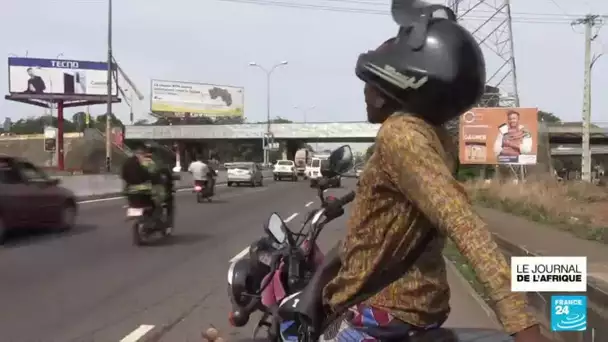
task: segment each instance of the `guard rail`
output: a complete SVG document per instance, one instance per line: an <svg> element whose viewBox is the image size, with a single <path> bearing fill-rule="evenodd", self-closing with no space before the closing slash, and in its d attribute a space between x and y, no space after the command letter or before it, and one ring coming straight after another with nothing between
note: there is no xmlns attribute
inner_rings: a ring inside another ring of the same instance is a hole
<svg viewBox="0 0 608 342"><path fill-rule="evenodd" d="M80 199L87 199L108 197L117 196L122 193L124 186L122 179L118 175L112 174L103 174L99 175L83 175L61 176L54 177L61 179L61 186L71 190ZM176 182L176 188L188 188L193 186L193 180L191 174L185 172L180 173L181 179ZM226 171L218 171L217 184L222 184L226 183L227 179ZM266 171L262 171L265 178L271 177L273 173Z"/></svg>

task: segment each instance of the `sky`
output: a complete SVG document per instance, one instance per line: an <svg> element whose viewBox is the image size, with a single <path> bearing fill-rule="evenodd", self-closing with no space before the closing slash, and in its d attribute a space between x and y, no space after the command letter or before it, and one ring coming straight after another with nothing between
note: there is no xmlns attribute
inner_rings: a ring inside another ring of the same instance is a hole
<svg viewBox="0 0 608 342"><path fill-rule="evenodd" d="M297 121L321 122L326 121L364 121L365 115L361 81L354 76L354 65L359 54L375 47L396 33L397 27L388 14L389 0L121 0L114 0L114 54L120 65L147 98L134 104L135 119L148 119L150 78L243 86L245 90L245 115L249 121L263 121L266 115L266 78L261 70L247 66L253 61L268 68L285 59L289 64L277 69L271 79L271 114ZM599 0L512 0L513 29L519 93L522 107L536 107L556 114L565 121L580 121L582 107L584 39L582 26L573 28L567 22L575 16L589 13L608 14L608 2ZM16 55L34 57L100 61L106 59L107 27L107 0L3 0L0 16L0 56ZM598 60L593 69L593 122L608 122L608 96L601 96L608 88L608 56ZM0 120L10 116L13 120L43 114L43 109L0 99ZM602 28L592 47L596 54L608 49L608 28ZM487 8L463 20L463 24L473 31L490 12ZM497 56L484 47L489 75L497 69ZM6 94L8 90L7 68L0 68L0 92ZM128 120L128 107L120 104L115 111L124 122ZM285 3L313 5L315 9L286 7ZM101 105L90 108L93 114L104 114L105 107ZM461 7L466 8L474 0L464 0ZM314 107L305 114L300 108Z"/></svg>

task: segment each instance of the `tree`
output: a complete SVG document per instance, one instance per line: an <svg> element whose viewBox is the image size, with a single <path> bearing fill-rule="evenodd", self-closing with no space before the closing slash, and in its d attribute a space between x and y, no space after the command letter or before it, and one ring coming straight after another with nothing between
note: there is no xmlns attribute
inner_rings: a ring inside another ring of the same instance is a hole
<svg viewBox="0 0 608 342"><path fill-rule="evenodd" d="M293 123L292 121L282 117L278 116L275 118L270 120L270 123L276 124L289 123ZM265 124L268 122L266 121L259 121L255 123L261 124Z"/></svg>
<svg viewBox="0 0 608 342"><path fill-rule="evenodd" d="M140 119L142 120L138 120L133 123L133 125L138 126L140 126L149 125L149 121L146 119Z"/></svg>
<svg viewBox="0 0 608 342"><path fill-rule="evenodd" d="M538 120L539 122L552 123L561 123L561 119L552 113L539 110L538 113Z"/></svg>
<svg viewBox="0 0 608 342"><path fill-rule="evenodd" d="M372 143L367 149L364 158L367 162L372 155L374 151L375 145L375 143Z"/></svg>
<svg viewBox="0 0 608 342"><path fill-rule="evenodd" d="M96 117L93 124L95 128L99 129L100 131L105 132L106 127L107 115L103 114ZM110 120L112 127L119 127L123 129L124 131L124 125L120 119L118 119L113 113L111 114L110 115Z"/></svg>
<svg viewBox="0 0 608 342"><path fill-rule="evenodd" d="M57 127L58 119L55 117L48 115L38 117L30 117L25 119L21 119L11 125L10 132L18 135L23 134L43 134L45 126L52 126ZM64 132L68 133L77 131L75 125L71 121L64 119L63 124Z"/></svg>
<svg viewBox="0 0 608 342"><path fill-rule="evenodd" d="M225 117L218 117L214 120L214 124L223 125L244 124L246 119L242 116L227 116Z"/></svg>

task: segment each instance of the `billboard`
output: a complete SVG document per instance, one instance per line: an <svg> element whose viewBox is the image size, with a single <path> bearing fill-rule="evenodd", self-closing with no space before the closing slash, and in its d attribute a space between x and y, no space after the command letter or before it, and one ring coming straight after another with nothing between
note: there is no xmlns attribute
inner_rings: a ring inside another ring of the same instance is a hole
<svg viewBox="0 0 608 342"><path fill-rule="evenodd" d="M244 112L244 90L242 87L214 85L208 84L173 81L152 80L151 85L151 103L150 107L152 112L170 112L177 116L181 116L177 113L189 113L193 116L199 115L218 116L242 116Z"/></svg>
<svg viewBox="0 0 608 342"><path fill-rule="evenodd" d="M506 164L527 165L536 164L537 160L538 128L538 108L506 108L494 107L492 108L474 108L460 116L460 148L459 154L461 164Z"/></svg>
<svg viewBox="0 0 608 342"><path fill-rule="evenodd" d="M102 62L50 59L9 57L8 61L9 75L9 94L31 94L33 98L37 95L107 95L107 63ZM117 95L117 87L114 81L112 94Z"/></svg>

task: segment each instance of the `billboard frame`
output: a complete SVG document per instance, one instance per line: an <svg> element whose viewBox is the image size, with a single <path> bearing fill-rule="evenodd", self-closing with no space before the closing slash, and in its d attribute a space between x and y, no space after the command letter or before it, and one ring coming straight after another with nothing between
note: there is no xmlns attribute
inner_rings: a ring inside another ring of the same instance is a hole
<svg viewBox="0 0 608 342"><path fill-rule="evenodd" d="M70 108L108 103L109 96L107 94L103 95L71 94L46 94L10 93L10 65L7 59L7 70L9 86L9 94L5 95L5 100L51 109L55 105L57 109L57 115L58 121L57 128L56 143L57 163L58 168L61 172L65 169L64 156L64 129L63 125L65 108ZM120 103L122 102L118 95L118 83L114 75L114 80L116 84L117 94L112 94L111 99L111 103ZM113 75L117 72L117 63L112 63ZM62 61L73 61L64 59L51 59ZM29 58L27 57L19 57L22 58Z"/></svg>
<svg viewBox="0 0 608 342"><path fill-rule="evenodd" d="M181 81L162 79L150 78L150 102L149 104L150 112L161 117L168 117L161 114L157 114L160 112L155 112L152 110L153 106L153 95L152 97L153 89L153 84L155 81L160 82L168 82L184 84L189 84L207 86L238 88L242 88L242 114L238 116L245 116L245 86L239 86L223 84L218 84L201 82L189 81ZM221 117L231 117L228 115L217 115L197 113L187 112L182 113L190 113L191 117L192 116ZM178 118L182 118L186 115L176 116L172 116Z"/></svg>

